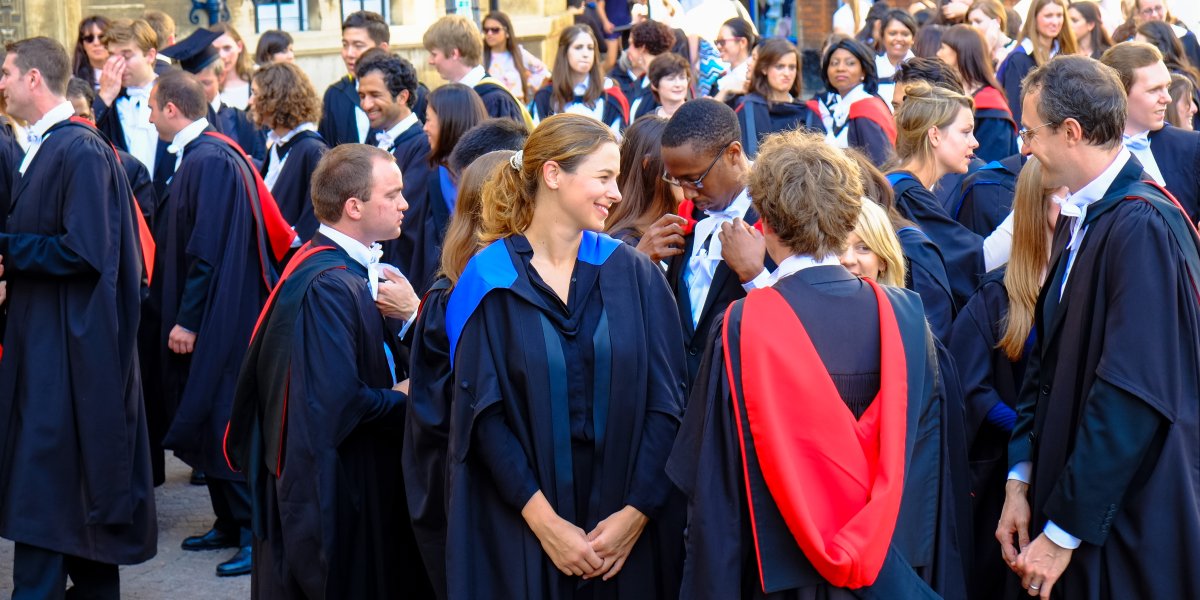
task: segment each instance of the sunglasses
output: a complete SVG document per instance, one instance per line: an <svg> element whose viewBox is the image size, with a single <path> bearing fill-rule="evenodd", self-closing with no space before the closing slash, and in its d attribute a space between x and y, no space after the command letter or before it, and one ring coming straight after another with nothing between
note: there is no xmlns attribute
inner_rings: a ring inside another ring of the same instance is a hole
<svg viewBox="0 0 1200 600"><path fill-rule="evenodd" d="M102 37L102 34L88 34L81 36L81 40L85 43L92 43L101 41Z"/></svg>
<svg viewBox="0 0 1200 600"><path fill-rule="evenodd" d="M482 31L486 34L498 34L504 31L504 29L500 27L484 27Z"/></svg>
<svg viewBox="0 0 1200 600"><path fill-rule="evenodd" d="M714 40L715 46L719 48L724 46L726 43L735 41L741 39L746 39L741 36L734 36L729 38L718 38Z"/></svg>

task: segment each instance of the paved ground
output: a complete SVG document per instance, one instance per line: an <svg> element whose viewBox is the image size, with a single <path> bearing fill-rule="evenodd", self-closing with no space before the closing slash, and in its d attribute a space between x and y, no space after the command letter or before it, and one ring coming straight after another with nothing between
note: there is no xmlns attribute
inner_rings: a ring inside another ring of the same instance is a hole
<svg viewBox="0 0 1200 600"><path fill-rule="evenodd" d="M156 490L159 531L158 556L142 564L121 568L122 598L152 600L170 598L174 600L244 599L250 596L250 577L219 578L214 575L215 565L233 556L234 550L203 552L184 552L179 547L184 537L206 531L211 525L212 516L206 487L189 485L190 468L167 454L167 481ZM13 543L0 539L0 599L8 599L13 584L11 575Z"/></svg>

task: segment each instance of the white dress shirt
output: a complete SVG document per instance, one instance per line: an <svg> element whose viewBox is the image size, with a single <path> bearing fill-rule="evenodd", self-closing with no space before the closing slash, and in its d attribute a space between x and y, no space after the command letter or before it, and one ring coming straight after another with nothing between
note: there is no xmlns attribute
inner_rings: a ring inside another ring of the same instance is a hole
<svg viewBox="0 0 1200 600"><path fill-rule="evenodd" d="M1166 184L1151 149L1151 141L1148 136L1150 131L1144 131L1135 135L1123 135L1123 145L1139 160L1147 174L1151 176L1159 185L1165 186Z"/></svg>
<svg viewBox="0 0 1200 600"><path fill-rule="evenodd" d="M43 115L41 119L29 127L27 137L29 144L19 168L19 174L24 175L45 138L48 130L53 126L72 117L75 113L72 104L68 101L64 101Z"/></svg>
<svg viewBox="0 0 1200 600"><path fill-rule="evenodd" d="M486 72L481 65L477 65L469 71L457 82L472 88L476 85L479 84L486 75Z"/></svg>
<svg viewBox="0 0 1200 600"><path fill-rule="evenodd" d="M199 137L209 125L207 119L202 117L185 127L177 133L172 142L167 149L169 153L176 155L176 160L173 172L177 171L181 163L186 146Z"/></svg>
<svg viewBox="0 0 1200 600"><path fill-rule="evenodd" d="M824 100L818 102L821 117L826 133L826 142L835 147L849 148L847 123L851 106L856 102L870 97L861 83L841 97L836 93L826 95ZM826 102L830 102L832 106L827 105Z"/></svg>
<svg viewBox="0 0 1200 600"><path fill-rule="evenodd" d="M698 325L700 318L717 266L722 260L722 247L719 235L721 225L739 218L744 219L752 201L747 187L739 195L727 208L721 211L706 211L707 217L697 222L693 231L694 241L684 275L684 280L687 287L691 306L691 314L694 326ZM764 269L755 279L742 285L746 291L770 285L770 274Z"/></svg>
<svg viewBox="0 0 1200 600"><path fill-rule="evenodd" d="M393 148L396 139L397 139L411 127L418 123L418 119L415 113L410 112L408 116L400 120L395 126L384 132L380 132L376 134L376 145L380 148L390 152Z"/></svg>
<svg viewBox="0 0 1200 600"><path fill-rule="evenodd" d="M1088 206L1102 199L1130 158L1130 152L1123 147L1111 164L1095 179L1073 194L1060 201L1062 216L1073 218L1071 225L1071 237L1067 246L1067 262L1062 285L1059 290L1060 298L1066 286L1075 259L1088 227L1081 225L1086 218ZM1043 531L1050 540L1060 547L1071 549L1078 548L1082 540L1061 529L1052 521L1048 521ZM1027 484L1031 481L1032 461L1024 461L1013 466L1008 475L1009 480L1017 480Z"/></svg>
<svg viewBox="0 0 1200 600"><path fill-rule="evenodd" d="M369 118L362 108L360 103L356 103L354 106L355 122L359 143L368 143L368 135L370 128ZM353 80L356 96L358 89L358 81L356 77Z"/></svg>
<svg viewBox="0 0 1200 600"><path fill-rule="evenodd" d="M126 87L126 97L121 97L116 100L113 107L117 110L129 153L142 162L150 173L154 172L159 136L156 128L150 121L149 95L154 82L142 87Z"/></svg>
<svg viewBox="0 0 1200 600"><path fill-rule="evenodd" d="M784 259L770 276L769 286L773 286L781 280L804 269L820 266L838 266L841 264L839 256L831 254L822 258L817 258L807 255L801 255L797 254Z"/></svg>
<svg viewBox="0 0 1200 600"><path fill-rule="evenodd" d="M287 143L298 134L304 131L317 131L317 125L311 122L305 122L297 126L282 136L278 136L272 131L268 133L268 143L270 155L270 162L267 172L263 178L268 190L273 191L288 155L278 156L278 146Z"/></svg>
<svg viewBox="0 0 1200 600"><path fill-rule="evenodd" d="M382 251L381 244L377 243L368 248L360 242L328 225L321 223L317 231L328 238L344 250L354 260L365 267L368 273L367 282L373 300L378 298L378 288L382 269L391 269L399 273L399 269L380 262ZM397 337L403 339L419 312L419 308L406 320Z"/></svg>

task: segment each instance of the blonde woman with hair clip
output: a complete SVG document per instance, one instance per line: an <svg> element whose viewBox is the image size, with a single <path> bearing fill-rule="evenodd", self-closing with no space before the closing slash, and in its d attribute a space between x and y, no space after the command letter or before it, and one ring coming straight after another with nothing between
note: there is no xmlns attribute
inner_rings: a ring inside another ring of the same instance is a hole
<svg viewBox="0 0 1200 600"><path fill-rule="evenodd" d="M948 346L955 359L964 395L974 511L974 579L971 597L985 599L1002 597L1007 570L993 535L1003 502L1005 481L1008 470L1007 445L1016 418L1015 407L1033 338L1033 317L1038 294L1046 275L1052 235L1059 212L1059 199L1066 195L1065 188L1043 189L1041 165L1032 157L1020 172L1014 202L1014 223L1012 251L1008 265L997 268L984 277L979 288L955 321Z"/></svg>
<svg viewBox="0 0 1200 600"><path fill-rule="evenodd" d="M872 279L882 284L897 287L905 287L905 262L900 243L885 210L873 201L864 201L854 229L847 241L847 247L840 259L842 266L855 275Z"/></svg>

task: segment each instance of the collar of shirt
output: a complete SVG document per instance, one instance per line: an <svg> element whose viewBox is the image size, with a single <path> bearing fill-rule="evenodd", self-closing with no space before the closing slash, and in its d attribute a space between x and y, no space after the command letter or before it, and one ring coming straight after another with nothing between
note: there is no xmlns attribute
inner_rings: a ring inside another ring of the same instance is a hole
<svg viewBox="0 0 1200 600"><path fill-rule="evenodd" d="M187 126L178 132L169 146L167 150L181 158L185 147L200 136L209 125L207 119L202 117Z"/></svg>
<svg viewBox="0 0 1200 600"><path fill-rule="evenodd" d="M573 94L578 97L585 95L588 90L590 79L586 79L573 87Z"/></svg>
<svg viewBox="0 0 1200 600"><path fill-rule="evenodd" d="M153 80L142 87L128 86L125 89L125 96L132 100L148 100L148 98L154 83Z"/></svg>
<svg viewBox="0 0 1200 600"><path fill-rule="evenodd" d="M808 268L820 266L836 266L840 265L840 258L836 255L831 254L821 258L815 258L809 255L793 255L783 260L774 272L770 275L770 285L774 286L777 282L786 277Z"/></svg>
<svg viewBox="0 0 1200 600"><path fill-rule="evenodd" d="M481 65L477 65L469 71L457 82L472 88L479 83L486 75L486 72Z"/></svg>
<svg viewBox="0 0 1200 600"><path fill-rule="evenodd" d="M210 106L211 106L214 113L218 113L222 105L223 104L219 94L210 102Z"/></svg>
<svg viewBox="0 0 1200 600"><path fill-rule="evenodd" d="M340 247L356 262L363 266L368 272L368 285L373 298L377 297L379 270L379 260L382 255L381 245L377 242L368 248L360 242L328 225L322 224L318 227L318 232L324 235Z"/></svg>
<svg viewBox="0 0 1200 600"><path fill-rule="evenodd" d="M1072 224L1072 234L1068 246L1071 252L1077 250L1082 240L1080 232L1086 219L1087 209L1091 204L1102 199L1114 181L1131 157L1130 151L1122 147L1111 164L1095 179L1076 192L1059 201L1062 216L1075 218Z"/></svg>
<svg viewBox="0 0 1200 600"><path fill-rule="evenodd" d="M693 256L699 256L702 252L706 252L708 257L715 260L721 260L722 256L720 239L717 235L719 227L724 223L731 222L735 219L740 218L744 219L751 203L748 186L722 211L705 211L706 217L698 221L694 229L694 243L692 251ZM703 248L707 239L707 249Z"/></svg>
<svg viewBox="0 0 1200 600"><path fill-rule="evenodd" d="M68 101L64 101L45 113L41 119L28 128L28 132L29 142L40 144L46 133L51 127L75 115L72 104Z"/></svg>
<svg viewBox="0 0 1200 600"><path fill-rule="evenodd" d="M1123 135L1123 143L1125 147L1132 151L1136 151L1149 149L1150 145L1150 142L1148 138L1149 130L1148 130L1132 135Z"/></svg>
<svg viewBox="0 0 1200 600"><path fill-rule="evenodd" d="M401 120L394 126L385 132L380 132L378 136L381 143L386 137L387 143L383 147L390 147L395 140L407 130L418 122L418 118L415 113L410 112L408 116Z"/></svg>
<svg viewBox="0 0 1200 600"><path fill-rule="evenodd" d="M301 132L306 131L317 131L317 126L311 122L306 122L300 124L282 136L279 136L272 131L268 132L267 137L268 145L274 148L280 145L288 143L292 139Z"/></svg>

